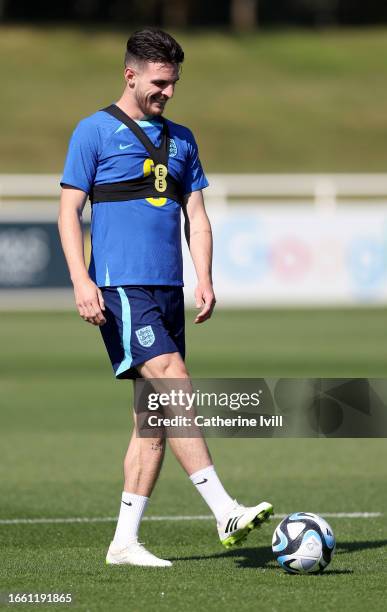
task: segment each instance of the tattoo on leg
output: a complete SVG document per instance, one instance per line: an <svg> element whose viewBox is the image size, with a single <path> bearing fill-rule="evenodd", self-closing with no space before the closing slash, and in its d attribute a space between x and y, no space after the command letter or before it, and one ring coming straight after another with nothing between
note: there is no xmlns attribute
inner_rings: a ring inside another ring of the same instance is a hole
<svg viewBox="0 0 387 612"><path fill-rule="evenodd" d="M157 442L152 442L151 447L152 450L158 451L162 451L163 449L163 443Z"/></svg>

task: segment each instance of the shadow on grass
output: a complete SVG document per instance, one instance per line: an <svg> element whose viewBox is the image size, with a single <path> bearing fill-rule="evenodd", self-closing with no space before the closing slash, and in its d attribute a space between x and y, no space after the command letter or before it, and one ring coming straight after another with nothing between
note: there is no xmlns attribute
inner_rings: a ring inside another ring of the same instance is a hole
<svg viewBox="0 0 387 612"><path fill-rule="evenodd" d="M171 561L202 561L208 559L235 558L236 566L242 568L260 568L277 569L271 549L267 547L249 548L240 548L210 555L182 557L178 557L170 558ZM341 543L337 545L337 554L350 553L365 550L369 550L386 547L387 545L387 540L376 540L374 541L365 541ZM324 575L345 574L352 574L354 570L344 569L324 570Z"/></svg>
<svg viewBox="0 0 387 612"><path fill-rule="evenodd" d="M236 549L209 555L197 555L193 556L168 558L172 561L189 561L196 560L201 561L209 559L235 558L238 567L248 567L252 568L265 567L274 562L273 554L270 548L266 547L260 547L258 548L245 548L247 549L240 548Z"/></svg>
<svg viewBox="0 0 387 612"><path fill-rule="evenodd" d="M363 550L370 550L380 548L387 547L387 540L377 540L373 541L360 541L350 542L338 543L336 549L336 554L351 553Z"/></svg>

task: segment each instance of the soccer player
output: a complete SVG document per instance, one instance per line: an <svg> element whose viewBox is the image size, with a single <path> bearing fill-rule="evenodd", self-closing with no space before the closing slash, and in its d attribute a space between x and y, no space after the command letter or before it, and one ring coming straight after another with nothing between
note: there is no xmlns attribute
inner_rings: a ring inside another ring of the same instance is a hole
<svg viewBox="0 0 387 612"><path fill-rule="evenodd" d="M174 93L184 56L181 46L167 33L152 28L134 32L128 40L124 67L125 89L117 102L80 121L72 135L63 173L59 226L62 244L74 287L76 304L80 315L84 320L100 328L116 377L123 380L141 377L148 379L188 379L189 375L185 365L184 314L181 240L181 210L185 217L186 236L198 279L195 295L198 312L194 323L201 324L210 318L215 304L211 273L212 261L212 235L201 192L208 184L199 160L197 145L190 129L162 117L167 103ZM162 431L152 438L137 436L134 429L124 461L124 484L117 527L106 557L107 564L125 564L168 567L172 562L156 557L138 541L139 525L160 471L165 449L165 435ZM267 520L273 511L271 503L263 502L253 507L243 507L229 496L218 477L203 437L187 438L170 438L169 443L174 454L215 517L221 542L227 548L243 540L250 530ZM89 195L92 206L92 252L89 270L85 267L82 232L82 212Z"/></svg>

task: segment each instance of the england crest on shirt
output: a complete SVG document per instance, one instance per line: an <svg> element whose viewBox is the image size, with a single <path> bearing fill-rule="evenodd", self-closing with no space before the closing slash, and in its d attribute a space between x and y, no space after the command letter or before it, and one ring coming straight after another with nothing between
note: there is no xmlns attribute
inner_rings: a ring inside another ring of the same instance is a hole
<svg viewBox="0 0 387 612"><path fill-rule="evenodd" d="M177 146L174 139L170 139L169 148L169 156L171 157L175 157L177 154Z"/></svg>
<svg viewBox="0 0 387 612"><path fill-rule="evenodd" d="M136 335L139 342L143 347L148 347L152 346L155 340L155 336L153 330L151 326L146 326L138 330L136 330Z"/></svg>

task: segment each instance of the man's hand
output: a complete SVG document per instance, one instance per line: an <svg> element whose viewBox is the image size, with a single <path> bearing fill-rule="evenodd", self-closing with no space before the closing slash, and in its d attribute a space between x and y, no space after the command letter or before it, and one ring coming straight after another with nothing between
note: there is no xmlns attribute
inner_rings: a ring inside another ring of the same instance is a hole
<svg viewBox="0 0 387 612"><path fill-rule="evenodd" d="M211 317L216 301L213 289L211 284L199 284L196 289L195 292L196 307L201 310L197 315L193 323L201 323L205 321Z"/></svg>
<svg viewBox="0 0 387 612"><path fill-rule="evenodd" d="M106 324L106 319L103 313L105 306L101 290L97 286L89 277L80 281L74 282L74 287L75 299L79 314L86 321L94 325L99 326Z"/></svg>

